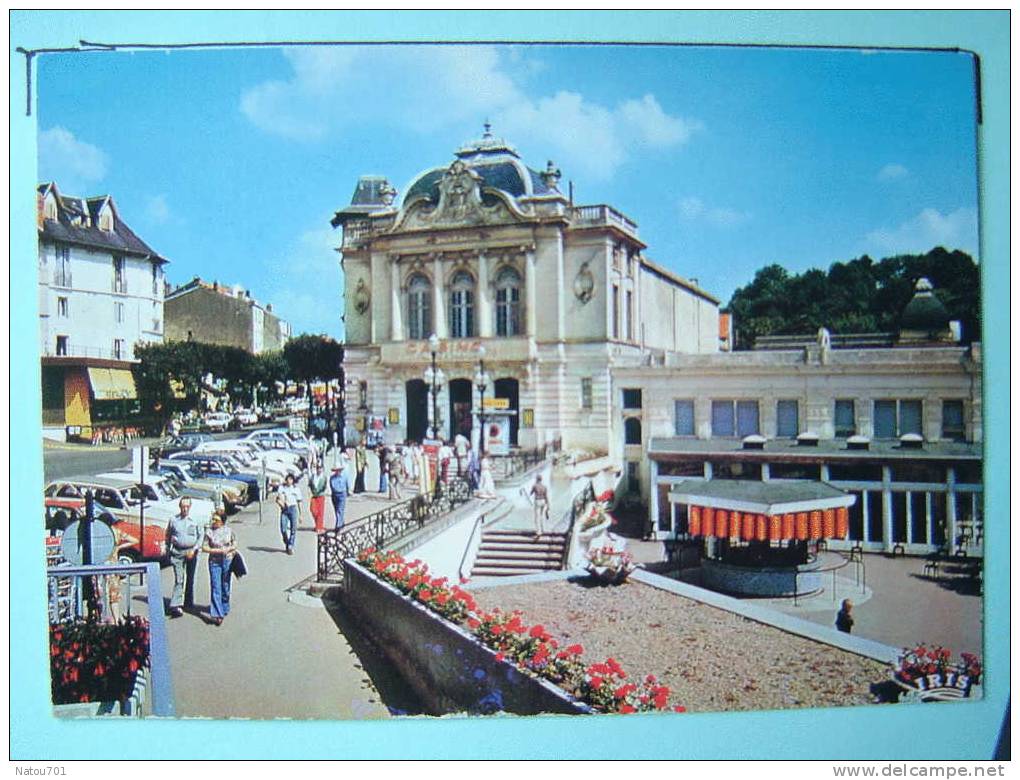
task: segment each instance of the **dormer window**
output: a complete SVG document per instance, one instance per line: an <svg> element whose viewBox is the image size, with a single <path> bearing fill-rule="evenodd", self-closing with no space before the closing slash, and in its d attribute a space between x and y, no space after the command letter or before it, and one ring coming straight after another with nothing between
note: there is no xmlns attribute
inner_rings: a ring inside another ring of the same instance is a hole
<svg viewBox="0 0 1020 780"><path fill-rule="evenodd" d="M54 221L58 219L57 205L55 199L51 196L46 198L44 210L44 215L45 219L54 220Z"/></svg>
<svg viewBox="0 0 1020 780"><path fill-rule="evenodd" d="M109 232L113 231L113 218L111 209L107 207L100 212L99 219L99 227L101 230Z"/></svg>

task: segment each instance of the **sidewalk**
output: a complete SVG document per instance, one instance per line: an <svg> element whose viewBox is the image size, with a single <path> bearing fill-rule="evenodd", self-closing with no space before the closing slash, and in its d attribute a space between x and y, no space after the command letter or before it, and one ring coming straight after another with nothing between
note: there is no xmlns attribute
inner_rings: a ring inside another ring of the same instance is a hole
<svg viewBox="0 0 1020 780"><path fill-rule="evenodd" d="M200 557L195 590L196 612L167 621L177 717L323 719L372 719L389 717L389 713L344 635L320 601L292 589L316 571L316 540L313 523L305 502L293 557L284 553L275 502L271 498L263 503L263 519L260 525L257 503L229 519L250 572L245 578L233 582L230 615L219 628L203 620L209 606L209 580L206 556ZM389 503L373 492L348 499L346 517L348 521L370 514ZM174 585L172 568L162 570L162 591L167 599ZM325 526L333 527L333 514L327 498Z"/></svg>

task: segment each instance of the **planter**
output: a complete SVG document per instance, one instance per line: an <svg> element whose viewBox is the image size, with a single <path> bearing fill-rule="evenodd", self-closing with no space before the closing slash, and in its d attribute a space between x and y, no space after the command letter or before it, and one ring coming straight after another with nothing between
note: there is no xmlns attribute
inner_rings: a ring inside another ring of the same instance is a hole
<svg viewBox="0 0 1020 780"><path fill-rule="evenodd" d="M526 715L549 713L572 714L590 714L592 709L547 680L531 676L509 661L496 658L497 654L461 627L448 621L405 595L352 560L344 561L345 571L343 596L344 604L357 617L358 625L373 641L433 714L461 713L482 714L508 713Z"/></svg>
<svg viewBox="0 0 1020 780"><path fill-rule="evenodd" d="M908 682L901 680L894 671L889 673L889 678L900 690L899 701L908 702L912 701L927 702L955 701L972 698L981 699L981 685L972 683L967 675L954 671L943 676L939 674L931 675Z"/></svg>
<svg viewBox="0 0 1020 780"><path fill-rule="evenodd" d="M54 717L65 719L89 718L109 716L126 717L141 717L141 710L144 703L148 680L146 670L142 668L136 675L131 694L125 699L121 701L88 702L53 705L52 709Z"/></svg>

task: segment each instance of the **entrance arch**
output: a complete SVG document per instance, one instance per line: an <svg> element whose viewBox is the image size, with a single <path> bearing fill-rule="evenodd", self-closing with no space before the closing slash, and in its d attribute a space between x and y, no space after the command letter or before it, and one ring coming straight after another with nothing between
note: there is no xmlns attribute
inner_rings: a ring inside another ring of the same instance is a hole
<svg viewBox="0 0 1020 780"><path fill-rule="evenodd" d="M405 388L406 396L406 438L413 441L420 441L426 437L428 422L428 388L422 379L413 379L406 382Z"/></svg>
<svg viewBox="0 0 1020 780"><path fill-rule="evenodd" d="M519 411L519 381L514 378L500 378L495 381L493 390L496 398L507 398L509 402L509 409L514 413L510 415L509 423L510 427L509 436L511 446L518 446Z"/></svg>
<svg viewBox="0 0 1020 780"><path fill-rule="evenodd" d="M470 379L454 379L449 382L449 437L451 441L457 434L461 434L470 440L472 428L472 413L473 385Z"/></svg>

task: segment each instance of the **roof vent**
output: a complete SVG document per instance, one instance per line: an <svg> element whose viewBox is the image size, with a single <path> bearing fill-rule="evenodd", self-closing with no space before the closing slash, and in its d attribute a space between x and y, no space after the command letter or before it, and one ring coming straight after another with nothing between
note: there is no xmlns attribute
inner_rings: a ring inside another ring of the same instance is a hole
<svg viewBox="0 0 1020 780"><path fill-rule="evenodd" d="M921 435L914 433L908 433L900 437L900 447L903 449L921 449L923 446L923 438Z"/></svg>
<svg viewBox="0 0 1020 780"><path fill-rule="evenodd" d="M756 434L752 434L743 438L742 443L743 449L748 450L763 450L767 439L763 436Z"/></svg>
<svg viewBox="0 0 1020 780"><path fill-rule="evenodd" d="M804 447L816 447L818 444L819 438L816 433L809 431L805 431L797 436L797 445Z"/></svg>
<svg viewBox="0 0 1020 780"><path fill-rule="evenodd" d="M867 436L859 435L855 435L847 438L847 449L852 450L868 450L870 446L870 440Z"/></svg>

